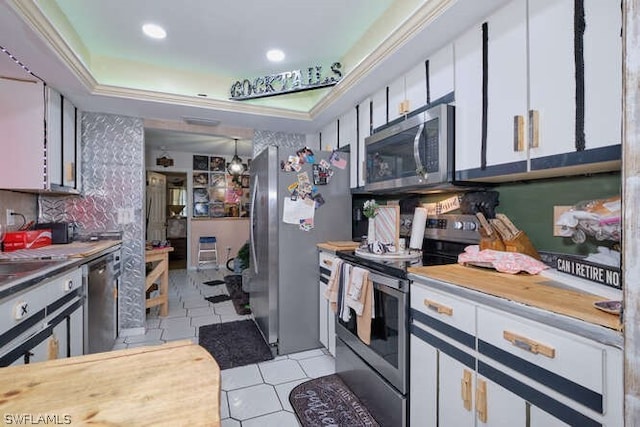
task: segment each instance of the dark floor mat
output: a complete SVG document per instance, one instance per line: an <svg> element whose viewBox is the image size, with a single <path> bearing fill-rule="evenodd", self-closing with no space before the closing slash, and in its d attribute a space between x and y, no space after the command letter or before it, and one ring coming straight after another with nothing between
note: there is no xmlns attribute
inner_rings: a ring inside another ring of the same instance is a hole
<svg viewBox="0 0 640 427"><path fill-rule="evenodd" d="M244 315L251 314L252 312L249 305L249 294L242 290L242 275L228 275L224 277L226 284L227 289L230 296L233 302L236 313L240 315Z"/></svg>
<svg viewBox="0 0 640 427"><path fill-rule="evenodd" d="M228 295L224 294L222 295L218 295L207 297L205 299L210 302L213 303L218 303L230 300L232 298Z"/></svg>
<svg viewBox="0 0 640 427"><path fill-rule="evenodd" d="M344 383L337 374L332 374L305 382L293 388L289 395L289 400L302 427L318 427L325 426L330 417L331 424L341 426L370 426L375 427L379 425L364 406Z"/></svg>
<svg viewBox="0 0 640 427"><path fill-rule="evenodd" d="M225 281L223 280L210 280L212 281L203 282L204 285L212 286L217 285L225 284Z"/></svg>
<svg viewBox="0 0 640 427"><path fill-rule="evenodd" d="M243 321L230 322L212 325L207 325L199 327L199 344L210 352L218 364L221 370L238 367L273 359L273 355L268 345L265 341L257 326L253 320L241 320Z"/></svg>

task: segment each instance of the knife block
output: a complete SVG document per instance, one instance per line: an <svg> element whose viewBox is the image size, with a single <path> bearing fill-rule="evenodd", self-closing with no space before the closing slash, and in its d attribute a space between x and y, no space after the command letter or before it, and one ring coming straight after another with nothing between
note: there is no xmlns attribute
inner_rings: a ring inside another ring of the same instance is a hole
<svg viewBox="0 0 640 427"><path fill-rule="evenodd" d="M494 233L490 236L483 235L479 243L480 250L488 249L492 250L501 251L506 251L505 245L502 239Z"/></svg>
<svg viewBox="0 0 640 427"><path fill-rule="evenodd" d="M534 258L540 261L541 257L531 242L526 234L521 229L513 239L503 241L507 252L515 252L525 254Z"/></svg>

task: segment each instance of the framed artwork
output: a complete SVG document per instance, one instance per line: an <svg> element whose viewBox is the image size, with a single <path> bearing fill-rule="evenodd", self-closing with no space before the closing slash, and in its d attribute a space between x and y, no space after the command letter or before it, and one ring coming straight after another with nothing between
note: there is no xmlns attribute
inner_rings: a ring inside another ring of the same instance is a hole
<svg viewBox="0 0 640 427"><path fill-rule="evenodd" d="M225 170L226 162L225 158L221 157L210 157L209 162L209 170L213 172L224 172Z"/></svg>
<svg viewBox="0 0 640 427"><path fill-rule="evenodd" d="M193 158L193 170L208 171L209 169L209 158L208 156L198 155L194 155Z"/></svg>
<svg viewBox="0 0 640 427"><path fill-rule="evenodd" d="M225 202L227 203L231 203L236 204L240 202L242 194L242 189L228 188L226 189L226 193Z"/></svg>
<svg viewBox="0 0 640 427"><path fill-rule="evenodd" d="M209 196L208 192L206 188L195 188L193 191L193 202L196 203L208 203L209 201Z"/></svg>
<svg viewBox="0 0 640 427"><path fill-rule="evenodd" d="M210 186L215 187L224 187L227 185L225 173L211 173L210 178Z"/></svg>
<svg viewBox="0 0 640 427"><path fill-rule="evenodd" d="M250 184L250 175L242 175L241 178L241 187L244 188L249 188Z"/></svg>
<svg viewBox="0 0 640 427"><path fill-rule="evenodd" d="M194 203L193 216L196 217L208 217L209 215L209 203L201 203L197 202L199 203Z"/></svg>
<svg viewBox="0 0 640 427"><path fill-rule="evenodd" d="M226 203L224 204L225 216L228 217L238 217L239 215L239 207L237 203Z"/></svg>
<svg viewBox="0 0 640 427"><path fill-rule="evenodd" d="M378 240L384 244L394 244L398 249L400 225L400 208L396 205L392 205L390 206L378 206L378 213L375 217L375 232L376 240Z"/></svg>
<svg viewBox="0 0 640 427"><path fill-rule="evenodd" d="M209 187L208 192L209 196L209 200L212 202L224 202L225 200L226 192L226 188Z"/></svg>
<svg viewBox="0 0 640 427"><path fill-rule="evenodd" d="M193 186L196 187L205 187L209 185L209 173L207 172L194 172L193 175Z"/></svg>
<svg viewBox="0 0 640 427"><path fill-rule="evenodd" d="M225 208L224 203L220 202L214 202L210 204L210 216L216 218L224 217L225 215Z"/></svg>

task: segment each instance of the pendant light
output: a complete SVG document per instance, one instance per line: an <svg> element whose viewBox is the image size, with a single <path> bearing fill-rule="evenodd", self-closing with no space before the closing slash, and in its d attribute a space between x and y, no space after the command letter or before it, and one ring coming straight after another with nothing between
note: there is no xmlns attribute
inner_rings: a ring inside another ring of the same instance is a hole
<svg viewBox="0 0 640 427"><path fill-rule="evenodd" d="M240 175L245 172L246 168L242 161L237 154L237 144L238 140L234 138L235 144L235 153L231 161L227 166L227 170L230 175L236 176Z"/></svg>

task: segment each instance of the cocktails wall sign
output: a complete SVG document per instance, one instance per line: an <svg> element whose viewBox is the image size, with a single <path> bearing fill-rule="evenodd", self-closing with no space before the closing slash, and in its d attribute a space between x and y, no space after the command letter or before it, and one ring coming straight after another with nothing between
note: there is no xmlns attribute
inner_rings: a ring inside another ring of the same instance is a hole
<svg viewBox="0 0 640 427"><path fill-rule="evenodd" d="M321 88L331 86L337 84L342 78L342 66L339 62L335 62L329 68L329 72L325 72L322 66L317 65L311 67L258 77L252 80L247 79L236 81L230 88L231 100L245 100L279 95Z"/></svg>

